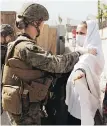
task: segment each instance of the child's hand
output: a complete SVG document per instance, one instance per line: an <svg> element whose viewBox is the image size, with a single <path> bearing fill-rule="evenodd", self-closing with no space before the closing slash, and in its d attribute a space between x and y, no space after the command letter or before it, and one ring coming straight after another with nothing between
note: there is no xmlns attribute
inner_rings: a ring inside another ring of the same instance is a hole
<svg viewBox="0 0 107 126"><path fill-rule="evenodd" d="M85 75L82 71L78 70L74 73L73 81L75 81L84 77Z"/></svg>
<svg viewBox="0 0 107 126"><path fill-rule="evenodd" d="M88 49L88 53L95 55L97 55L97 50L94 48L90 49Z"/></svg>
<svg viewBox="0 0 107 126"><path fill-rule="evenodd" d="M74 81L78 80L79 79L80 79L86 75L83 74L82 74L78 75L78 76L74 78Z"/></svg>

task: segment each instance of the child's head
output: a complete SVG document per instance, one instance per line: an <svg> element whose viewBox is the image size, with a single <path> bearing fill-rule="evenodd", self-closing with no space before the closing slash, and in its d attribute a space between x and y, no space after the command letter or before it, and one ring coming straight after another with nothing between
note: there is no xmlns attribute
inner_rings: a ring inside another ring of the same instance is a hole
<svg viewBox="0 0 107 126"><path fill-rule="evenodd" d="M79 35L86 35L87 31L87 25L86 21L82 21L77 27L76 34Z"/></svg>
<svg viewBox="0 0 107 126"><path fill-rule="evenodd" d="M86 21L81 22L77 27L76 34L76 42L77 42L79 46L83 46L84 43L86 38L87 30L87 25Z"/></svg>

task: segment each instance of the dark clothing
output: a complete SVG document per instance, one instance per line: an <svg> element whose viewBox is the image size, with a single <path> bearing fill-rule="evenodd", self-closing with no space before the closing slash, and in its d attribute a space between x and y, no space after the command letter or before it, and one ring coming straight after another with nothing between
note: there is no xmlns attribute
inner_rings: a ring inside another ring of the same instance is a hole
<svg viewBox="0 0 107 126"><path fill-rule="evenodd" d="M59 77L56 81L55 85L51 88L51 90L46 106L46 108L48 116L47 118L43 119L42 124L45 125L67 125L67 121L68 115L67 107L65 103L66 91L66 85L68 78L70 74L70 72L65 74L60 74L58 75Z"/></svg>
<svg viewBox="0 0 107 126"><path fill-rule="evenodd" d="M105 93L103 103L103 111L104 123L107 124L107 82L106 84Z"/></svg>
<svg viewBox="0 0 107 126"><path fill-rule="evenodd" d="M7 45L1 45L1 69L2 67L2 66L5 62L5 57L7 50Z"/></svg>
<svg viewBox="0 0 107 126"><path fill-rule="evenodd" d="M5 62L5 58L7 50L7 45L2 45L1 43L1 72L3 72L3 66ZM1 105L1 115L3 113L2 104ZM2 82L1 84L1 93L2 91ZM2 79L2 74L1 76L1 81ZM2 98L2 97L1 96L1 98Z"/></svg>
<svg viewBox="0 0 107 126"><path fill-rule="evenodd" d="M66 125L81 125L81 120L74 117L68 113L68 122L67 120L68 124Z"/></svg>

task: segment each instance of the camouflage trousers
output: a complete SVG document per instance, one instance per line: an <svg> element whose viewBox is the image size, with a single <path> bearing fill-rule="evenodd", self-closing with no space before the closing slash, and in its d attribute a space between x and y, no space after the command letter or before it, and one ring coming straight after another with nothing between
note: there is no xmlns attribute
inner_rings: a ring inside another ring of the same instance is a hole
<svg viewBox="0 0 107 126"><path fill-rule="evenodd" d="M11 125L40 125L41 123L41 117L40 108L40 104L38 103L30 103L29 109L27 113L23 113L22 115L16 115L8 112L8 115Z"/></svg>

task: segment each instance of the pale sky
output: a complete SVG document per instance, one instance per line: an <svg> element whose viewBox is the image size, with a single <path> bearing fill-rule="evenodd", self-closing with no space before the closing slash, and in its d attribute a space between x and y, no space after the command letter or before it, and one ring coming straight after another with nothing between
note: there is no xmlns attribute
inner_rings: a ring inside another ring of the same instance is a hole
<svg viewBox="0 0 107 126"><path fill-rule="evenodd" d="M0 11L19 11L22 5L23 4L30 1L31 2L35 2L39 3L43 5L48 9L50 17L49 23L54 24L57 22L58 22L58 16L59 14L62 18L64 23L65 21L66 23L67 18L69 18L77 20L85 20L88 15L92 15L96 16L97 14L97 0L48 0L50 1L42 0L1 0L1 4Z"/></svg>

